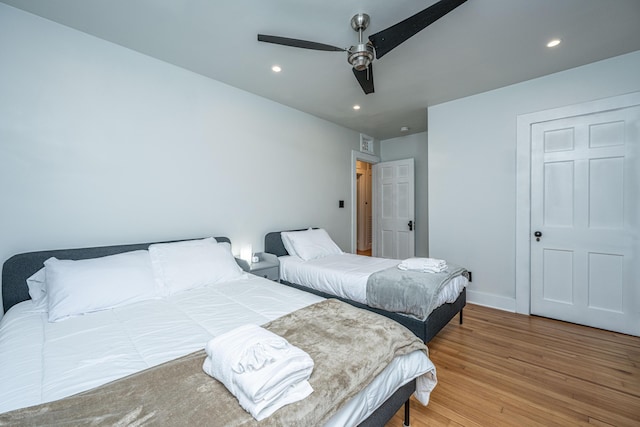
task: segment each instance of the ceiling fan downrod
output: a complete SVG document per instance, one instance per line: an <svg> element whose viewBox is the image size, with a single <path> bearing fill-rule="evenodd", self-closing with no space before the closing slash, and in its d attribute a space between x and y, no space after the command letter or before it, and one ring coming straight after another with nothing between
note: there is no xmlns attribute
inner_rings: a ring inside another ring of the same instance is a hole
<svg viewBox="0 0 640 427"><path fill-rule="evenodd" d="M353 16L351 20L351 26L359 35L359 41L357 45L351 46L348 50L348 61L350 65L352 65L355 70L360 71L366 70L373 60L374 58L374 49L370 42L363 43L363 32L368 26L370 22L370 18L368 14L361 13Z"/></svg>

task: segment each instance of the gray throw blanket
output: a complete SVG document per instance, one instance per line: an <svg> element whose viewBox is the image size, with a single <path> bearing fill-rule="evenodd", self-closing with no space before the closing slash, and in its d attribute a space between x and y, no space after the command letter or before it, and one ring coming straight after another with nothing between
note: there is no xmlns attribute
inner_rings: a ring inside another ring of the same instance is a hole
<svg viewBox="0 0 640 427"><path fill-rule="evenodd" d="M435 308L436 297L450 280L455 277L466 273L465 269L454 264L448 264L448 270L441 273L429 273L407 270L406 271L393 267L371 274L367 283L367 304L372 307L394 312L412 315L421 320L425 320Z"/></svg>
<svg viewBox="0 0 640 427"><path fill-rule="evenodd" d="M240 407L235 397L219 382L203 372L204 351L200 351L64 399L6 413L0 415L0 425L58 425L127 426L157 425L176 426L184 425L241 426L321 426L342 406L384 369L394 357L418 350L428 353L426 346L409 331L394 321L335 300L325 300L269 322L265 327L307 352L316 363L309 381L314 391L309 397L280 409L259 423Z"/></svg>

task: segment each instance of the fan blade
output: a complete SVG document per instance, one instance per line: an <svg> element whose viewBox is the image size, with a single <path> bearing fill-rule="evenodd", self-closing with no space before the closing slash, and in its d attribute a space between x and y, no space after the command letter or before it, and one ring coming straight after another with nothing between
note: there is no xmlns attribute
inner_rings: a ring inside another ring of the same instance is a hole
<svg viewBox="0 0 640 427"><path fill-rule="evenodd" d="M325 51L346 51L346 49L325 44L309 41L268 35L258 34L257 38L258 41L282 45L293 47Z"/></svg>
<svg viewBox="0 0 640 427"><path fill-rule="evenodd" d="M374 92L373 71L371 62L366 70L358 71L354 68L352 68L353 72L355 76L362 88L365 94L369 94Z"/></svg>
<svg viewBox="0 0 640 427"><path fill-rule="evenodd" d="M467 1L468 0L441 0L420 12L384 30L369 36L369 40L373 45L378 59L428 26Z"/></svg>

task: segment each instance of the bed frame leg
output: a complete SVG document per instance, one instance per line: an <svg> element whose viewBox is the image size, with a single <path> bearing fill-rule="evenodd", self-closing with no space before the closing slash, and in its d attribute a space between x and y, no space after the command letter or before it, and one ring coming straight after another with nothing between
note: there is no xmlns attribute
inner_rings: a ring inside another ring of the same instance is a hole
<svg viewBox="0 0 640 427"><path fill-rule="evenodd" d="M405 403L405 410L404 423L404 427L409 427L410 425L410 403L409 398Z"/></svg>
<svg viewBox="0 0 640 427"><path fill-rule="evenodd" d="M463 309L461 309L459 313L459 324L463 324Z"/></svg>

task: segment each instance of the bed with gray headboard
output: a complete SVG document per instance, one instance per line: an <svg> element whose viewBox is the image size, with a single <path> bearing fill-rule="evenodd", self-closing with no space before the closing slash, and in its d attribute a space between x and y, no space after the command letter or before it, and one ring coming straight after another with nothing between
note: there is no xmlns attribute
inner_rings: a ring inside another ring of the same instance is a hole
<svg viewBox="0 0 640 427"><path fill-rule="evenodd" d="M9 331L11 335L17 336L22 334L17 333L15 328L20 327L20 322L31 323L42 317L44 323L35 329L42 329L44 335L54 330L55 326L69 321L69 325L82 325L84 320L93 322L92 317L95 313L79 316L57 323L47 323L46 318L46 313L33 313L34 309L24 305L20 306L22 302L30 300L29 289L25 281L43 268L43 263L52 257L62 260L84 260L148 249L153 243L123 245L72 249L51 250L18 254L5 261L2 268L2 286L3 306L6 314L0 323L0 342L4 342L4 348L0 346L0 363L8 369L0 370L0 382L5 392L0 394L2 400L7 401L16 397L19 401L8 409L0 407L0 421L8 414L14 413L14 408L22 408L26 406L37 405L41 402L55 401L59 398L69 399L65 393L57 394L56 390L48 390L49 396L41 397L38 390L33 390L29 384L23 384L23 379L32 374L23 372L30 368L29 363L23 359L17 348L23 345L30 346L40 332L27 332L26 336L30 337L28 342L23 340L25 344L8 344L2 340L3 334ZM245 290L237 290L239 286L246 283L260 294L258 298L258 303L253 302L259 320L262 316L267 320L271 320L267 317L284 309L289 311L289 304L297 305L301 307L320 299L309 299L308 293L298 292L268 280L249 275L244 279L226 288L230 293L237 292L241 295ZM364 418L358 421L358 425L371 426L382 426L405 404L405 421L408 425L409 408L408 401L416 389L416 378L401 383L397 388L390 390L384 399ZM162 303L155 300L150 302L142 302L140 307L134 310L128 306L111 310L115 312L112 316L125 318L130 315L134 318L149 309L149 316L157 315L157 309L150 309L150 304ZM74 393L89 389L79 388L65 383L64 387L51 386L50 389L61 389L69 387ZM94 361L100 359L119 358L118 350L113 355L105 354L103 358L95 355L88 359ZM69 367L70 377L82 375L82 370L77 366ZM141 332L141 336L144 340L147 335L157 333L157 330L147 330ZM91 377L101 370L101 366L97 365L88 373ZM225 328L234 323L233 317L224 319ZM102 379L96 383L95 378L89 378L87 384L103 384ZM216 241L230 243L229 239L225 237L215 237ZM228 307L228 302L213 307L210 311L221 310L216 307ZM200 333L200 340L206 339L208 335L193 329L195 334ZM246 318L246 313L241 313L242 308L238 308L238 317L242 319ZM275 304L275 312L273 307L261 308L264 301L268 304ZM35 400L31 401L20 396L33 394ZM108 354L111 350L107 341L103 350ZM42 362L47 362L47 355L42 351ZM224 290L219 290L216 298L222 298ZM127 336L125 340L136 342L135 337ZM110 316L112 313L100 312L99 316ZM223 330L213 327L213 335ZM181 339L189 340L188 334L182 334ZM17 374L14 379L8 371L13 371ZM104 340L108 339L110 333L104 333ZM10 363L17 363L15 369L10 367ZM30 424L29 418L23 420L24 424ZM164 327L169 329L172 323L168 323ZM83 396L86 392L70 397ZM63 353L71 350L63 347ZM73 379L81 382L84 378ZM35 383L45 382L37 379ZM16 308L20 314L16 316ZM85 361L78 364L85 365ZM8 410L13 411L2 414ZM46 384L41 387L46 389ZM109 378L110 382L115 378Z"/></svg>
<svg viewBox="0 0 640 427"><path fill-rule="evenodd" d="M303 284L289 282L285 280L281 280L282 283L295 288L316 294L325 298L336 298L360 308L368 310L395 320L409 329L426 343L427 343L458 314L460 325L463 321L463 309L466 304L466 287L463 288L457 297L453 302L442 304L431 312L426 319L422 320L401 313L393 312L372 307L360 302L308 287ZM278 257L290 255L289 254L282 240L281 230L274 232L270 232L265 235L265 252L272 254ZM306 229L298 229L286 231L303 231Z"/></svg>
<svg viewBox="0 0 640 427"><path fill-rule="evenodd" d="M3 306L5 314L14 304L30 299L27 279L43 267L44 262L51 257L68 260L81 260L102 257L127 252L147 249L153 243L170 243L168 242L151 242L147 243L108 246L84 248L50 250L24 253L15 255L6 260L2 269L2 290ZM219 242L231 243L227 237L214 237Z"/></svg>

